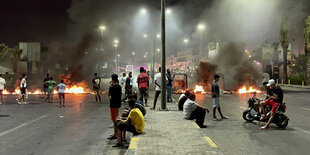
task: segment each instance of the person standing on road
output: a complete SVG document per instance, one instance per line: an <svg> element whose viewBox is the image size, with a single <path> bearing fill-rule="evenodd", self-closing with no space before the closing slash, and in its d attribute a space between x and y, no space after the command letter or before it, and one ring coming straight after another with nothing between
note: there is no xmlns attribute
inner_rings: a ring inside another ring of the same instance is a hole
<svg viewBox="0 0 310 155"><path fill-rule="evenodd" d="M140 73L137 78L137 82L139 90L140 97L139 100L143 101L144 98L145 103L145 107L148 107L147 100L148 102L149 93L148 95L149 82L149 78L148 74L146 74L144 69L142 66L140 69Z"/></svg>
<svg viewBox="0 0 310 155"><path fill-rule="evenodd" d="M56 84L56 83L53 79L53 77L50 77L48 81L44 82L47 84L48 88L48 102L51 103L53 102L53 98L54 88Z"/></svg>
<svg viewBox="0 0 310 155"><path fill-rule="evenodd" d="M101 78L97 76L97 73L94 73L94 77L92 81L95 98L97 104L99 100L99 103L101 103L100 90L100 88Z"/></svg>
<svg viewBox="0 0 310 155"><path fill-rule="evenodd" d="M155 81L156 86L155 90L156 90L154 99L153 108L152 106L151 110L155 110L156 108L156 103L159 96L161 92L161 67L159 67L159 73L156 74L154 79ZM167 81L167 77L166 75L166 79Z"/></svg>
<svg viewBox="0 0 310 155"><path fill-rule="evenodd" d="M196 121L197 125L201 128L206 128L206 125L203 124L205 119L206 112L210 113L209 112L209 110L205 108L204 108L195 102L195 100L196 96L194 94L190 94L189 98L188 98L184 104L183 108L183 112L185 115L185 119L191 120L196 119Z"/></svg>
<svg viewBox="0 0 310 155"><path fill-rule="evenodd" d="M118 76L117 74L113 74L111 77L112 79L111 84L109 88L110 106L110 113L111 119L113 123L114 127L114 134L107 138L110 139L117 139L118 133L117 127L117 123L116 119L119 115L119 110L121 106L121 102L122 90L121 86L119 84Z"/></svg>
<svg viewBox="0 0 310 155"><path fill-rule="evenodd" d="M126 73L123 73L122 76L121 80L122 94L125 94L125 87L127 76L126 78Z"/></svg>
<svg viewBox="0 0 310 155"><path fill-rule="evenodd" d="M168 78L167 87L167 101L169 102L173 102L172 97L172 92L173 80L171 74L170 69L167 69L167 80Z"/></svg>
<svg viewBox="0 0 310 155"><path fill-rule="evenodd" d="M63 104L62 105L64 108L65 106L65 93L66 85L64 84L64 80L61 80L60 85L59 83L57 87L58 91L59 101L59 105L61 108L61 100Z"/></svg>
<svg viewBox="0 0 310 155"><path fill-rule="evenodd" d="M27 83L27 74L23 73L22 76L21 80L20 81L20 98L18 104L27 104L26 99Z"/></svg>
<svg viewBox="0 0 310 155"><path fill-rule="evenodd" d="M272 108L271 112L270 117L266 125L260 128L261 130L265 130L269 128L269 126L273 120L276 112L280 104L281 105L283 101L283 92L280 86L279 86L275 84L275 80L271 79L272 80L269 80L267 85L272 91L273 95L269 97L269 100L266 100L264 104L263 102L261 105L262 107L263 115L260 120L262 120L267 119L266 112L264 106L267 105L272 106Z"/></svg>
<svg viewBox="0 0 310 155"><path fill-rule="evenodd" d="M123 101L127 99L129 95L130 96L132 94L133 80L132 76L132 72L129 72L128 76L125 81L125 95L126 95L124 99L123 100Z"/></svg>
<svg viewBox="0 0 310 155"><path fill-rule="evenodd" d="M44 82L49 81L49 75L47 72L46 77L43 82L43 90L46 97L45 100L46 102L48 99L48 87L46 83Z"/></svg>
<svg viewBox="0 0 310 155"><path fill-rule="evenodd" d="M3 100L3 96L4 86L6 83L5 79L3 77L2 79L2 74L0 74L0 104L2 104Z"/></svg>
<svg viewBox="0 0 310 155"><path fill-rule="evenodd" d="M220 104L220 92L219 87L217 83L219 80L219 78L220 76L216 74L215 76L214 74L214 81L212 81L211 89L212 91L213 107L213 121L217 121L218 120L216 116L216 109L217 109L221 117L221 119L227 119L227 117L222 115Z"/></svg>

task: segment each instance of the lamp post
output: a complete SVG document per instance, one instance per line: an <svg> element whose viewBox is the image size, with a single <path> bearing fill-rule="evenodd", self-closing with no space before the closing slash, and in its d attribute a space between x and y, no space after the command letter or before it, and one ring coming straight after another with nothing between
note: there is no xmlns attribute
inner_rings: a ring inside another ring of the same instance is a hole
<svg viewBox="0 0 310 155"><path fill-rule="evenodd" d="M103 25L102 25L98 27L100 28L99 29L101 33L102 41L102 49L104 48L103 41L103 37L104 39L103 34L103 33L106 29L107 28Z"/></svg>
<svg viewBox="0 0 310 155"><path fill-rule="evenodd" d="M200 33L201 37L200 35L201 39L199 40L201 40L201 44L200 51L202 55L203 51L203 32L205 28L205 25L203 24L199 24L198 27L199 31L200 29Z"/></svg>
<svg viewBox="0 0 310 155"><path fill-rule="evenodd" d="M117 72L119 75L119 62L120 54L118 54L117 57Z"/></svg>
<svg viewBox="0 0 310 155"><path fill-rule="evenodd" d="M115 60L115 66L117 70L117 75L118 73L118 67L117 54L117 49L119 41L116 39L112 42L114 42L115 54L115 58L116 62Z"/></svg>
<svg viewBox="0 0 310 155"><path fill-rule="evenodd" d="M165 17L165 0L161 0L161 32L162 50L162 54L161 77L161 87L162 85L161 92L161 108L162 110L166 110L167 109L166 106L166 32Z"/></svg>
<svg viewBox="0 0 310 155"><path fill-rule="evenodd" d="M187 47L189 40L188 39L184 39L185 47L185 51L187 51Z"/></svg>

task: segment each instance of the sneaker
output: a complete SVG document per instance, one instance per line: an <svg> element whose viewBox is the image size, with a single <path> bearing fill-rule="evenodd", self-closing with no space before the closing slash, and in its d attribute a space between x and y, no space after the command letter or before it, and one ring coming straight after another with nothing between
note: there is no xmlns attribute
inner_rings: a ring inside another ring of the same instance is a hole
<svg viewBox="0 0 310 155"><path fill-rule="evenodd" d="M111 147L123 147L124 145L120 143L118 143L113 146Z"/></svg>
<svg viewBox="0 0 310 155"><path fill-rule="evenodd" d="M110 140L114 139L118 139L119 138L113 135L111 135L106 139L110 139Z"/></svg>
<svg viewBox="0 0 310 155"><path fill-rule="evenodd" d="M2 103L3 102L0 102L0 106Z"/></svg>
<svg viewBox="0 0 310 155"><path fill-rule="evenodd" d="M28 102L24 102L23 104L28 104Z"/></svg>
<svg viewBox="0 0 310 155"><path fill-rule="evenodd" d="M151 109L150 107L150 110L154 110L156 109L152 107Z"/></svg>
<svg viewBox="0 0 310 155"><path fill-rule="evenodd" d="M227 116L223 116L223 117L220 118L222 119L228 119L228 117Z"/></svg>
<svg viewBox="0 0 310 155"><path fill-rule="evenodd" d="M198 127L202 128L206 128L208 126L204 125L201 125Z"/></svg>
<svg viewBox="0 0 310 155"><path fill-rule="evenodd" d="M218 121L220 119L215 118L211 119L214 121Z"/></svg>
<svg viewBox="0 0 310 155"><path fill-rule="evenodd" d="M17 103L20 105L23 103L19 102Z"/></svg>

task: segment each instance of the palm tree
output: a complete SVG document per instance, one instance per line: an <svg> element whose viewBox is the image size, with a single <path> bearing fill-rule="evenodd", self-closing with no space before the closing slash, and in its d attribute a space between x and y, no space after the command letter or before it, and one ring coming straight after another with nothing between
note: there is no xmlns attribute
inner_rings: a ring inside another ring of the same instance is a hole
<svg viewBox="0 0 310 155"><path fill-rule="evenodd" d="M6 50L7 50L7 46L3 43L1 44L0 45L0 60L1 58Z"/></svg>
<svg viewBox="0 0 310 155"><path fill-rule="evenodd" d="M16 75L17 69L17 64L20 59L20 58L22 51L22 50L18 48L18 46L13 47L15 48L8 48L8 52L10 53L11 58L13 67L14 75Z"/></svg>
<svg viewBox="0 0 310 155"><path fill-rule="evenodd" d="M282 20L281 25L280 35L281 37L281 44L283 48L283 77L284 83L287 83L287 57L288 41L288 17L286 17Z"/></svg>

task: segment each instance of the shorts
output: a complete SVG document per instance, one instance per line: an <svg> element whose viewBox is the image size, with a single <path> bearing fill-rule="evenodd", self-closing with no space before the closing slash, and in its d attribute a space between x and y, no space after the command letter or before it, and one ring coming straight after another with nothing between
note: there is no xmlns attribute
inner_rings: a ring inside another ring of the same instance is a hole
<svg viewBox="0 0 310 155"><path fill-rule="evenodd" d="M130 132L134 134L141 134L137 132L135 126L133 124L129 124L120 122L118 125L118 129L121 131L126 131Z"/></svg>
<svg viewBox="0 0 310 155"><path fill-rule="evenodd" d="M143 98L146 99L150 98L149 97L148 91L149 90L140 88L139 91L140 96L140 100L143 100Z"/></svg>
<svg viewBox="0 0 310 155"><path fill-rule="evenodd" d="M213 108L217 108L220 107L220 101L219 97L215 97L217 98L212 98L213 100Z"/></svg>
<svg viewBox="0 0 310 155"><path fill-rule="evenodd" d="M3 90L0 90L0 95L3 95Z"/></svg>
<svg viewBox="0 0 310 155"><path fill-rule="evenodd" d="M58 93L59 100L60 99L65 99L65 93Z"/></svg>
<svg viewBox="0 0 310 155"><path fill-rule="evenodd" d="M119 116L119 108L110 108L110 112L111 120L114 121L117 119L115 118Z"/></svg>
<svg viewBox="0 0 310 155"><path fill-rule="evenodd" d="M98 89L94 89L94 95L100 95L100 90Z"/></svg>
<svg viewBox="0 0 310 155"><path fill-rule="evenodd" d="M272 112L275 113L279 106L279 103L275 102L272 100L267 100L265 101L266 105L272 106Z"/></svg>
<svg viewBox="0 0 310 155"><path fill-rule="evenodd" d="M53 94L54 91L52 90L48 90L48 94Z"/></svg>
<svg viewBox="0 0 310 155"><path fill-rule="evenodd" d="M20 88L21 94L24 95L26 94L26 88Z"/></svg>

